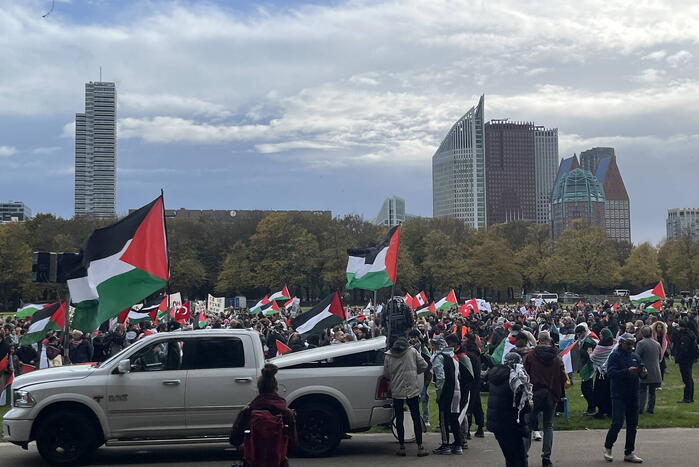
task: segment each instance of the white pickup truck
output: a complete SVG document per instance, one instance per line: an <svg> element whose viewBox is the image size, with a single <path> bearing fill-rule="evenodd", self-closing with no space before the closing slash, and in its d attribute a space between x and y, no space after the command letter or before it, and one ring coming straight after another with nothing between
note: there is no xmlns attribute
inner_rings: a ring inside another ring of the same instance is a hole
<svg viewBox="0 0 699 467"><path fill-rule="evenodd" d="M231 426L240 410L257 395L256 380L265 362L262 345L257 333L247 330L201 330L156 334L143 339L98 365L75 365L37 371L17 377L13 384L12 408L3 417L4 440L26 448L31 441L36 441L38 451L45 460L54 465L74 465L82 461L101 445L131 445L227 441ZM307 350L271 359L280 369L278 374L279 392L297 413L298 437L298 454L305 456L327 456L336 448L345 432L365 430L374 425L391 423L392 411L387 398L387 386L382 378L385 337Z"/></svg>

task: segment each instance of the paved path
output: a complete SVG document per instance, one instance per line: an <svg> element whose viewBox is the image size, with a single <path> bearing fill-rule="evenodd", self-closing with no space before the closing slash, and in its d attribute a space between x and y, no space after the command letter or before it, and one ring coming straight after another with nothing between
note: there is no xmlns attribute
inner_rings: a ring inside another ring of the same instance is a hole
<svg viewBox="0 0 699 467"><path fill-rule="evenodd" d="M470 465L475 466L504 466L504 461L493 435L488 433L485 439L475 439L470 442L470 449L461 456L431 456L420 459L414 456L415 445L408 445L409 458L400 458L394 455L396 443L390 434L355 434L352 440L343 441L334 457L322 459L291 459L292 467L311 466L370 466L378 464L382 466L428 466L437 465L441 467ZM199 467L204 466L229 467L238 455L225 445L186 445L142 448L128 447L100 448L90 465L99 466L156 466L175 465L183 467ZM646 460L645 465L664 467L699 467L699 429L646 429L638 431L637 452ZM555 432L553 463L557 466L609 466L602 458L601 453L605 431L599 430ZM10 444L0 444L0 466L7 467L45 466L32 444L28 452ZM540 466L540 443L534 441L530 455L530 466L535 467ZM614 451L616 465L622 464L624 430ZM438 435L429 433L424 444L432 448L438 444Z"/></svg>

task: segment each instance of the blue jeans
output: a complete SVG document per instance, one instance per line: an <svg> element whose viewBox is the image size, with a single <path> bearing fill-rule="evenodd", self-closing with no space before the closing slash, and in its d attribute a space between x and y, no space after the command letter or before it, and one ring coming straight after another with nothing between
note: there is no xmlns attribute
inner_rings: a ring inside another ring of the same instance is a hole
<svg viewBox="0 0 699 467"><path fill-rule="evenodd" d="M534 431L538 426L539 413L542 415L543 425L542 461L550 461L553 442L553 421L555 413L555 404L549 391L545 389L539 389L534 394L534 406L532 412L530 412L528 422L530 430ZM531 437L527 444L527 451L531 444Z"/></svg>
<svg viewBox="0 0 699 467"><path fill-rule="evenodd" d="M625 455L631 454L635 449L635 443L639 414L639 403L638 398L628 394L626 399L622 399L612 398L612 423L607 434L605 442L605 448L611 449L616 441L619 433L626 421L626 432Z"/></svg>

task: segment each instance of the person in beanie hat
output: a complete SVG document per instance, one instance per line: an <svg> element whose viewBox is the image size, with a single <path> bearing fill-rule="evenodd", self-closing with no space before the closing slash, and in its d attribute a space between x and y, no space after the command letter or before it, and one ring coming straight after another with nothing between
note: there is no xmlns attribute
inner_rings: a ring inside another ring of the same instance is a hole
<svg viewBox="0 0 699 467"><path fill-rule="evenodd" d="M633 334L627 332L619 336L619 346L609 356L607 364L607 374L610 379L610 387L612 402L612 423L606 436L603 455L605 460L609 462L613 461L612 449L625 420L626 424L626 437L624 461L634 463L642 463L643 459L635 454L635 444L639 413L640 378L646 371L639 356L634 350L636 339Z"/></svg>

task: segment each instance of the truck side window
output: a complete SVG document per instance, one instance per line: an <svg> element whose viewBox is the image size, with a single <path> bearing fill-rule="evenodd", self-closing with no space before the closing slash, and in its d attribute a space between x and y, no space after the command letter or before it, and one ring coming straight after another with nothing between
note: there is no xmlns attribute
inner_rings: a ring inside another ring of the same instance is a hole
<svg viewBox="0 0 699 467"><path fill-rule="evenodd" d="M193 364L190 369L238 368L245 366L245 361L244 348L242 340L238 338L216 338L214 339L200 338L195 340L196 344L196 351Z"/></svg>
<svg viewBox="0 0 699 467"><path fill-rule="evenodd" d="M184 341L174 340L167 340L154 343L142 349L130 357L132 372L158 371L177 370L181 369L184 345Z"/></svg>

